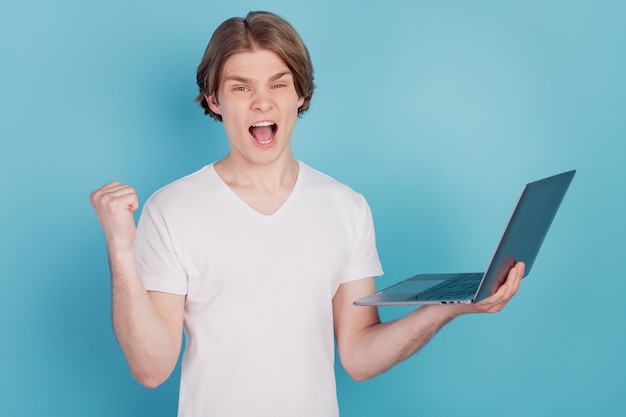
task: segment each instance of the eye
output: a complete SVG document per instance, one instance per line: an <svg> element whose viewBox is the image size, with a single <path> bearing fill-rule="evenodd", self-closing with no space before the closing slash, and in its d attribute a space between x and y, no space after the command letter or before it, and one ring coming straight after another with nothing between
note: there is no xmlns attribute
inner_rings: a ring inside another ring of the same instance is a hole
<svg viewBox="0 0 626 417"><path fill-rule="evenodd" d="M234 93L235 92L245 92L249 90L249 88L244 86L237 86L233 88Z"/></svg>
<svg viewBox="0 0 626 417"><path fill-rule="evenodd" d="M273 89L283 88L287 86L285 83L277 83L272 86Z"/></svg>

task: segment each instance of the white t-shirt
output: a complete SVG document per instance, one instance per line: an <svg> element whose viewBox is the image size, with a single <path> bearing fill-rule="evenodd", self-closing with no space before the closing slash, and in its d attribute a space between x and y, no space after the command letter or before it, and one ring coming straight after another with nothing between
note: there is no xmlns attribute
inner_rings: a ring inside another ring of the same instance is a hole
<svg viewBox="0 0 626 417"><path fill-rule="evenodd" d="M187 344L183 356L178 417L228 416L321 417L338 415L334 369L333 313L332 300L340 284L382 274L376 247L371 212L363 196L331 178L299 162L300 168L296 185L285 203L273 215L264 215L252 209L231 190L217 174L212 164L159 190L145 204L138 227L136 250L142 279L148 290L186 295L184 326Z"/></svg>

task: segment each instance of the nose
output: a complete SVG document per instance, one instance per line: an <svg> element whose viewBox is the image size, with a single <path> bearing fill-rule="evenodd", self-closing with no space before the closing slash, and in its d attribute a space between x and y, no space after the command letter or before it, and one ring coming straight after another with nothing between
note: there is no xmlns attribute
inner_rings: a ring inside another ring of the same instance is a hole
<svg viewBox="0 0 626 417"><path fill-rule="evenodd" d="M251 105L252 109L256 111L265 112L273 108L274 104L273 99L270 92L263 89L260 89L255 91Z"/></svg>

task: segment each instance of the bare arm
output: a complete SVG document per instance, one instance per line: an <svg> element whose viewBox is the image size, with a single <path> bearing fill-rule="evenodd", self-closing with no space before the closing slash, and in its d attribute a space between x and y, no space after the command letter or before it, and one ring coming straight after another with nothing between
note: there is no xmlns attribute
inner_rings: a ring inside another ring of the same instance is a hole
<svg viewBox="0 0 626 417"><path fill-rule="evenodd" d="M129 365L133 377L147 387L155 387L162 383L171 373L176 363L181 348L184 304L185 296L146 291L140 276L134 252L134 242L136 230L132 213L138 206L135 191L130 187L113 181L94 192L89 196L105 234L111 271L112 289L112 317L115 334Z"/></svg>
<svg viewBox="0 0 626 417"><path fill-rule="evenodd" d="M339 355L343 366L352 378L359 381L367 379L386 371L397 363L406 359L423 347L444 325L461 314L495 312L500 311L517 291L524 272L524 263L518 263L509 273L507 280L494 295L476 304L460 305L432 305L422 307L398 320L382 324L376 307L353 306L352 302L356 299L375 292L374 278L370 278L342 284L333 300L335 331Z"/></svg>

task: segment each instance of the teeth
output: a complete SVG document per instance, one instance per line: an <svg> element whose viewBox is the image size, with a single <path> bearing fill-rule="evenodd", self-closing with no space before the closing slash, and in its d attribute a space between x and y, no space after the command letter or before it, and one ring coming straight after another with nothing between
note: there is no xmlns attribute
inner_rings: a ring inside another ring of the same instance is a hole
<svg viewBox="0 0 626 417"><path fill-rule="evenodd" d="M270 126L274 125L274 123L269 121L263 121L265 122L260 122L253 125L253 127L259 127Z"/></svg>

